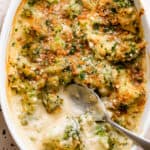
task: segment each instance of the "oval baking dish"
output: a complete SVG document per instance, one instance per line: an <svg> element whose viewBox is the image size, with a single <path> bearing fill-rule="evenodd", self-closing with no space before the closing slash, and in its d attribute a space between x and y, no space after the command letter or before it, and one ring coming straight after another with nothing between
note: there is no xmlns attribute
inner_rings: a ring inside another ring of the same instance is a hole
<svg viewBox="0 0 150 150"><path fill-rule="evenodd" d="M13 137L21 150L31 149L30 150L35 149L31 146L32 147L28 146L31 145L28 141L27 137L22 137L22 132L18 128L12 114L12 109L9 104L7 82L8 82L7 75L7 66L6 68L8 53L7 55L8 44L10 40L10 35L12 28L13 22L16 15L16 12L22 1L20 0L16 0L12 2L11 3L9 8L4 22L0 39L0 54L1 58L0 63L0 67L1 73L0 82L1 104L4 116L9 129ZM140 123L140 127L139 132L141 135L145 135L148 130L150 123L150 117L149 119L150 112L149 107L150 109L150 72L149 67L150 69L149 62L149 57L150 39L149 34L150 36L150 12L148 6L150 6L150 2L147 1L143 2L141 3L143 4L137 3L136 2L136 6L139 10L142 6L145 10L145 12L142 18L143 27L144 31L145 38L147 42L146 55L146 64L147 68L146 75L147 82L146 97L146 103L143 115ZM99 23L95 23L92 28L99 28ZM82 79L86 76L83 72L79 77ZM120 109L126 109L123 105ZM81 8L78 5L77 9L77 10ZM115 43L112 49L116 47ZM49 25L49 23L47 20L46 24ZM48 109L48 111L52 111L49 108ZM113 8L112 11L116 11ZM70 16L72 20L72 18L74 16ZM75 53L72 50L71 53ZM75 8L71 8L69 9L73 9ZM27 14L25 15L29 15L31 14ZM132 148L135 149L137 148Z"/></svg>

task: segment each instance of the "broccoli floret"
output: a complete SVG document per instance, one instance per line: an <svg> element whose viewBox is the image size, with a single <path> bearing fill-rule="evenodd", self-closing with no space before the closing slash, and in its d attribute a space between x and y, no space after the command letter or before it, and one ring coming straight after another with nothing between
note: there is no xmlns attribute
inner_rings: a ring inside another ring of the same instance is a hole
<svg viewBox="0 0 150 150"><path fill-rule="evenodd" d="M58 3L59 0L47 0L47 2L51 4L56 3Z"/></svg>
<svg viewBox="0 0 150 150"><path fill-rule="evenodd" d="M43 104L48 113L51 113L55 111L60 108L63 103L63 99L62 99L58 96L55 94L48 94L44 96L43 100Z"/></svg>
<svg viewBox="0 0 150 150"><path fill-rule="evenodd" d="M66 9L66 13L67 17L71 18L69 19L74 19L75 18L81 13L82 7L80 3L75 1L76 0L72 0L74 1L71 1L69 5L68 5Z"/></svg>
<svg viewBox="0 0 150 150"><path fill-rule="evenodd" d="M38 2L40 0L28 0L28 5L32 6Z"/></svg>
<svg viewBox="0 0 150 150"><path fill-rule="evenodd" d="M134 1L132 0L114 0L114 2L115 2L121 7L130 7L134 5Z"/></svg>
<svg viewBox="0 0 150 150"><path fill-rule="evenodd" d="M29 18L33 16L31 15L33 15L31 10L27 8L23 9L23 10L21 14L21 16L25 18Z"/></svg>

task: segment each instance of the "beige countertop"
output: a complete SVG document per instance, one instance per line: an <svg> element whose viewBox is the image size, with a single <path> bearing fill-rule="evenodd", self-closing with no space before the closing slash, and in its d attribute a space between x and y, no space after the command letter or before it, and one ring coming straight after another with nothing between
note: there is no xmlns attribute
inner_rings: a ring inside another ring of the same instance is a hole
<svg viewBox="0 0 150 150"><path fill-rule="evenodd" d="M17 148L15 143L11 137L8 130L4 120L3 117L1 110L0 108L0 150L18 150L18 148Z"/></svg>

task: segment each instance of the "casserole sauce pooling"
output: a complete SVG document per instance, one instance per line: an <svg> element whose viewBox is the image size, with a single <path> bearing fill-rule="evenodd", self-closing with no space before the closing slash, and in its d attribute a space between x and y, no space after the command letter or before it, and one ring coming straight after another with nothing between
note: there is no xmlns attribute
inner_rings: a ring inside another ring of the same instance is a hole
<svg viewBox="0 0 150 150"><path fill-rule="evenodd" d="M141 19L142 11L137 11L132 0L23 0L16 14L12 30L8 52L8 95L14 116L19 123L24 134L32 143L34 149L47 150L130 150L131 141L104 122L98 124L94 122L89 111L85 113L76 108L62 92L62 88L71 83L77 83L95 89L102 98L114 121L131 130L136 130L141 115L145 104L145 80L144 76L145 68L145 42L143 38L143 33L141 27Z"/></svg>

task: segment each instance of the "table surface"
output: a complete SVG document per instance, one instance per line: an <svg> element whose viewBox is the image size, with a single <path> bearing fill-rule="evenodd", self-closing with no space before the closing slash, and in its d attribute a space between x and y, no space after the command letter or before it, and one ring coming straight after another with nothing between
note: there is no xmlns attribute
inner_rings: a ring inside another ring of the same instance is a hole
<svg viewBox="0 0 150 150"><path fill-rule="evenodd" d="M3 117L1 109L0 110L0 150L19 150L16 145L12 138L11 137L11 136L8 130L4 120Z"/></svg>
<svg viewBox="0 0 150 150"><path fill-rule="evenodd" d="M16 145L10 134L6 125L3 117L1 107L0 109L0 150L19 150ZM3 20L4 17L9 4L11 0L0 0L0 29L1 31L1 27ZM150 137L150 134L148 134L147 137Z"/></svg>

